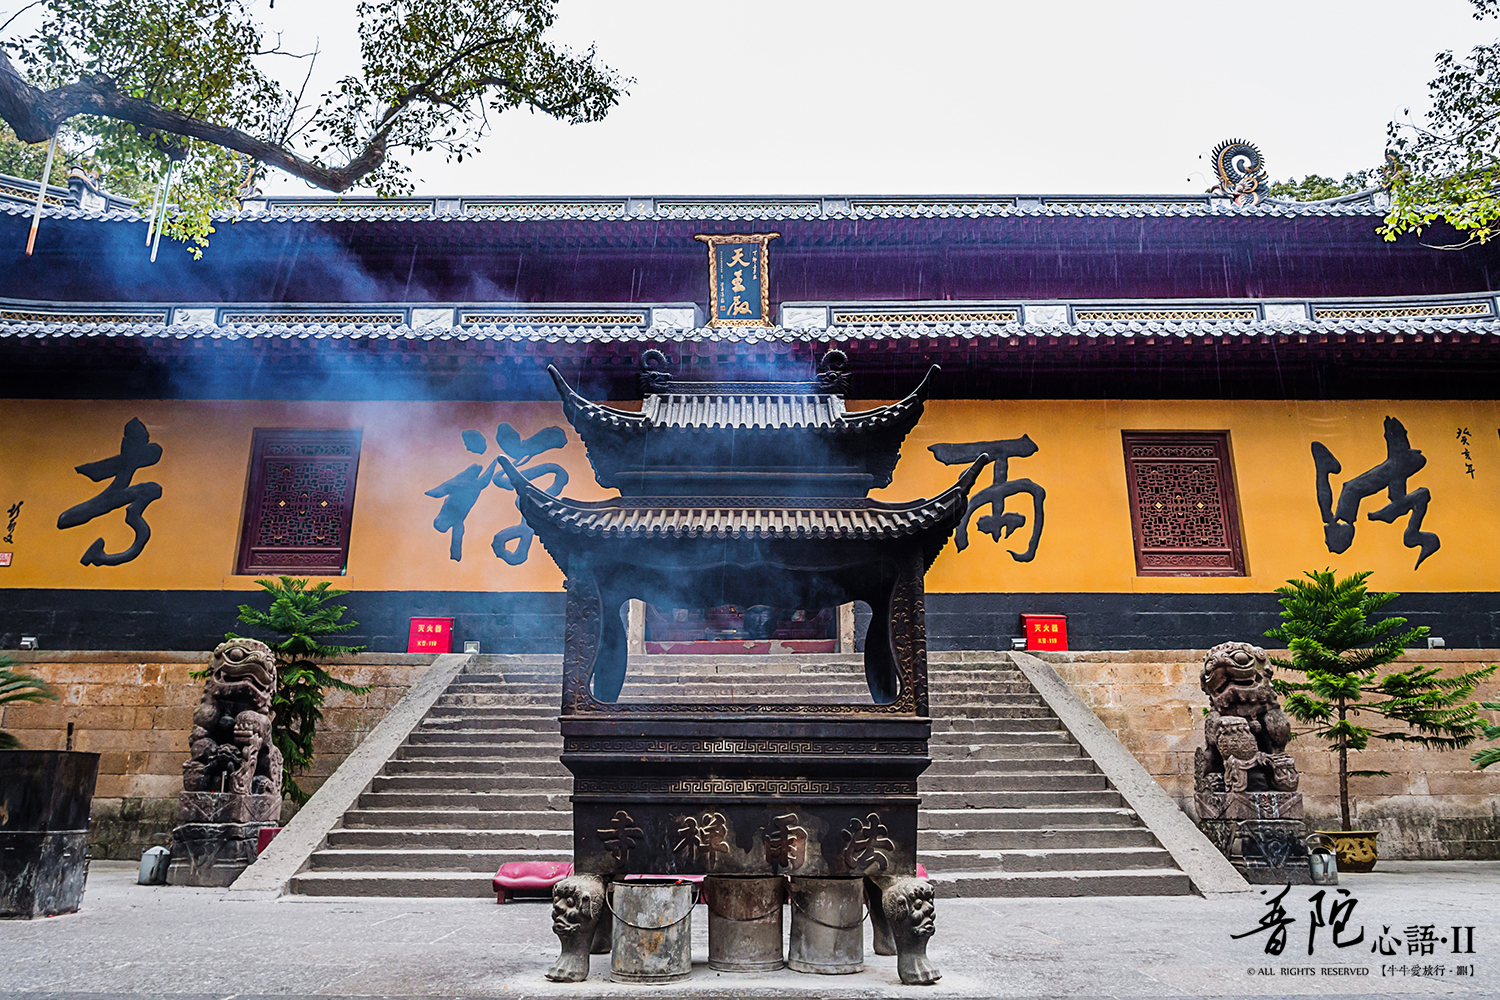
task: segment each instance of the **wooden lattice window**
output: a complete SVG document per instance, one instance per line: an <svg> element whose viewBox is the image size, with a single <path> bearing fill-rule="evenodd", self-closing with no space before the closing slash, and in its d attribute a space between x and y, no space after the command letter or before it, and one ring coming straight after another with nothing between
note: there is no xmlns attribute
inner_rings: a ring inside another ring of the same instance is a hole
<svg viewBox="0 0 1500 1000"><path fill-rule="evenodd" d="M282 572L337 576L345 571L362 434L360 430L255 429L237 571L241 574Z"/></svg>
<svg viewBox="0 0 1500 1000"><path fill-rule="evenodd" d="M1173 576L1245 575L1227 434L1218 433L1124 433L1125 459L1138 575Z"/></svg>

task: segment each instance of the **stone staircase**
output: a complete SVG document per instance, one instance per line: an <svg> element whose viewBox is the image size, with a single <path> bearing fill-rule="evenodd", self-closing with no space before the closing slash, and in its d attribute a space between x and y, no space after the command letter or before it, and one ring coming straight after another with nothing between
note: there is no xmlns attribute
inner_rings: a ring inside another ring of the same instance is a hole
<svg viewBox="0 0 1500 1000"><path fill-rule="evenodd" d="M919 852L940 896L1031 896L1181 894L1191 891L1188 879L1004 654L934 654L930 669L933 764L922 777ZM479 656L467 665L312 858L310 868L292 879L290 892L312 895L476 896L490 895L492 873L507 860L571 860L570 776L558 761L559 657ZM849 656L706 657L633 657L622 700L844 702L867 697L860 661Z"/></svg>
<svg viewBox="0 0 1500 1000"><path fill-rule="evenodd" d="M326 847L313 853L309 870L293 877L288 891L304 895L467 896L492 895L491 879L502 862L527 860L570 861L572 857L571 776L558 760L562 745L557 719L561 697L560 657L477 656L458 675L335 830L329 831Z"/></svg>
<svg viewBox="0 0 1500 1000"><path fill-rule="evenodd" d="M939 653L929 667L932 764L920 779L919 855L939 896L1183 895L1191 891L1189 879L1058 720L1022 674L999 652L992 659L949 662Z"/></svg>

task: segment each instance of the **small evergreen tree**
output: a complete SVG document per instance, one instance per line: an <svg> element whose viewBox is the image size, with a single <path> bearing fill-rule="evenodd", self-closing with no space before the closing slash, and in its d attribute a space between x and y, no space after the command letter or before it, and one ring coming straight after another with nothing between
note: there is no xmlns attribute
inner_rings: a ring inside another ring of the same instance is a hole
<svg viewBox="0 0 1500 1000"><path fill-rule="evenodd" d="M1478 769L1482 770L1500 762L1500 747L1487 747L1476 752L1471 759L1476 765ZM1500 740L1500 726L1481 720L1482 733L1485 738L1490 741ZM1485 702L1480 705L1482 709L1500 712L1500 702Z"/></svg>
<svg viewBox="0 0 1500 1000"><path fill-rule="evenodd" d="M1272 658L1275 665L1301 672L1306 680L1273 682L1287 712L1299 721L1313 724L1312 734L1330 743L1329 749L1338 754L1341 830L1352 830L1348 785L1350 777L1386 776L1388 771L1349 770L1348 753L1366 750L1371 739L1418 744L1431 749L1465 748L1482 734L1484 722L1471 698L1475 684L1491 675L1498 667L1491 666L1450 678L1439 678L1439 668L1419 665L1381 675L1381 669L1401 657L1406 647L1428 635L1427 627L1405 629L1407 618L1395 617L1375 618L1376 613L1399 595L1392 593L1368 593L1365 582L1372 573L1365 570L1339 581L1331 570L1306 572L1307 580L1290 580L1275 591L1280 597L1282 624L1265 632L1267 637L1287 642L1291 659ZM1395 727L1381 733L1358 721L1367 715Z"/></svg>
<svg viewBox="0 0 1500 1000"><path fill-rule="evenodd" d="M348 632L359 623L341 621L347 607L325 603L349 592L333 589L327 580L307 589L308 580L281 576L278 581L256 580L273 598L268 612L241 604L238 622L279 636L281 640L270 644L276 658L277 686L273 701L273 740L283 757L283 792L299 805L310 797L297 784L293 775L304 772L313 759L313 743L327 689L357 694L367 693L371 687L352 685L329 674L316 661L362 651L364 646L349 647L325 644L320 639ZM226 633L226 638L242 638L235 633Z"/></svg>
<svg viewBox="0 0 1500 1000"><path fill-rule="evenodd" d="M36 703L51 700L57 700L60 696L54 688L41 678L15 671L16 661L8 657L0 656L0 710L8 705L25 702ZM20 741L10 733L0 730L0 750L23 749Z"/></svg>

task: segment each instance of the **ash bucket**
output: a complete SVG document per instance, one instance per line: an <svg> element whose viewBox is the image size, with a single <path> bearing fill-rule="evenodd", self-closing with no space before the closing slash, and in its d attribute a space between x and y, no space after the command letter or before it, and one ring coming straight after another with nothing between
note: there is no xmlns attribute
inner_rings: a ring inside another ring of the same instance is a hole
<svg viewBox="0 0 1500 1000"><path fill-rule="evenodd" d="M609 905L612 916L611 979L617 982L648 984L670 983L687 978L691 971L691 912L695 903L693 882L674 879L633 879L614 882L610 885Z"/></svg>
<svg viewBox="0 0 1500 1000"><path fill-rule="evenodd" d="M703 882L703 895L708 911L709 966L714 970L732 972L759 972L779 970L784 966L782 946L782 908L785 897L785 879L779 876L765 877L737 877L708 875Z"/></svg>
<svg viewBox="0 0 1500 1000"><path fill-rule="evenodd" d="M863 917L864 889L863 878L816 878L792 877L790 889L792 916L787 962L787 966L798 972L826 974L853 974L863 970Z"/></svg>

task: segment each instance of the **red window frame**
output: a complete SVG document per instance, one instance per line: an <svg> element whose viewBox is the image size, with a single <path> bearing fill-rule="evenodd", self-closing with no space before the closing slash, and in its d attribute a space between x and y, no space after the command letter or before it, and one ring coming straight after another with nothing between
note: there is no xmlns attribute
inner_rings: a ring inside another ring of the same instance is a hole
<svg viewBox="0 0 1500 1000"><path fill-rule="evenodd" d="M362 429L318 430L280 428L255 428L235 574L294 573L314 575L342 575L346 572L362 436ZM270 505L301 500L311 504L337 507L337 537L328 544L267 544L261 528L275 514ZM289 497L276 477L291 474L293 464L317 475L319 488L310 488L297 497Z"/></svg>

